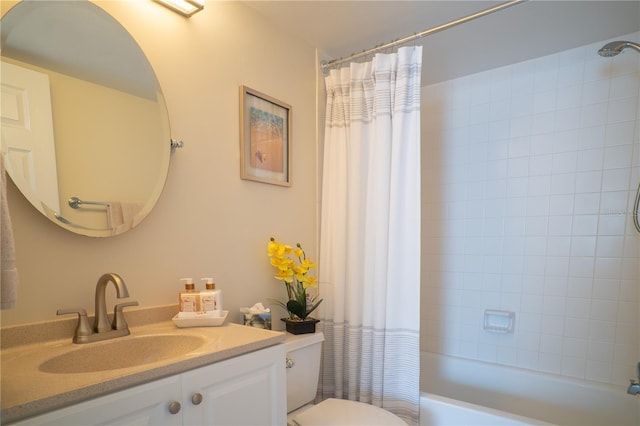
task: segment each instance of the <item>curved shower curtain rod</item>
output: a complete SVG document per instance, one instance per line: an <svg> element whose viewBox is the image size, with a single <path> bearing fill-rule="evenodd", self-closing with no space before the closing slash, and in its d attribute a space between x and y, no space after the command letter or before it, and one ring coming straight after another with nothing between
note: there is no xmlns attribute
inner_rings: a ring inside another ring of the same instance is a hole
<svg viewBox="0 0 640 426"><path fill-rule="evenodd" d="M415 40L452 27L493 13L525 2L528 0L512 0L478 12L423 31L403 38L392 41L388 43L353 54L347 57L321 62L321 67L324 74L327 74L330 68L345 62L355 59L386 49Z"/></svg>

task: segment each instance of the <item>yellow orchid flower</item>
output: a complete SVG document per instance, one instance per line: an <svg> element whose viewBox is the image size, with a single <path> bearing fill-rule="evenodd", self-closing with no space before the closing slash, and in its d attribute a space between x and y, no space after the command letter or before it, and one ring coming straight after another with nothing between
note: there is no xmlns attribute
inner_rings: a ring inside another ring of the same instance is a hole
<svg viewBox="0 0 640 426"><path fill-rule="evenodd" d="M317 287L317 279L318 278L314 277L307 276L303 281L303 285L305 289L310 287L313 288Z"/></svg>
<svg viewBox="0 0 640 426"><path fill-rule="evenodd" d="M301 262L302 266L308 270L308 269L317 267L318 265L312 261L305 258Z"/></svg>
<svg viewBox="0 0 640 426"><path fill-rule="evenodd" d="M267 246L267 253L269 257L270 263L276 270L275 278L280 281L284 281L287 292L288 302L278 302L278 304L288 311L291 319L298 318L304 320L311 312L315 310L322 301L322 299L318 300L317 296L310 298L305 289L312 287L313 288L317 286L317 278L308 275L309 270L318 266L316 263L308 259L300 243L297 243L295 249L288 245L280 243L273 238L271 238ZM298 261L289 257L292 253Z"/></svg>

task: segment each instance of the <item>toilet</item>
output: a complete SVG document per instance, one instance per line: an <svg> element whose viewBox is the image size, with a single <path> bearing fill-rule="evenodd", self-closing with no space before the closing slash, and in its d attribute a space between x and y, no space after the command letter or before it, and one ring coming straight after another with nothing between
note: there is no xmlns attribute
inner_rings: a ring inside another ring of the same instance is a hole
<svg viewBox="0 0 640 426"><path fill-rule="evenodd" d="M320 368L321 349L324 337L321 331L311 334L294 335L286 332L285 346L286 350L287 398L287 420L288 426L312 426L401 425L406 426L405 422L397 416L383 409L369 404L339 399L329 398L316 405L312 404L316 397Z"/></svg>

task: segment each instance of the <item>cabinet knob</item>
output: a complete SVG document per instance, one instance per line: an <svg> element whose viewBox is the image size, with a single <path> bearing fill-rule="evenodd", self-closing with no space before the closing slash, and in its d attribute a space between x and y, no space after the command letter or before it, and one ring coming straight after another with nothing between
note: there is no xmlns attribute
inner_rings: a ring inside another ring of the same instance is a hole
<svg viewBox="0 0 640 426"><path fill-rule="evenodd" d="M292 368L295 364L295 363L291 358L287 357L286 358L286 368L288 369Z"/></svg>
<svg viewBox="0 0 640 426"><path fill-rule="evenodd" d="M181 409L181 405L180 402L176 401L169 403L169 411L171 414L175 414L179 413Z"/></svg>
<svg viewBox="0 0 640 426"><path fill-rule="evenodd" d="M198 405L202 402L203 398L203 397L201 393L195 393L194 395L193 393L191 400L194 405Z"/></svg>

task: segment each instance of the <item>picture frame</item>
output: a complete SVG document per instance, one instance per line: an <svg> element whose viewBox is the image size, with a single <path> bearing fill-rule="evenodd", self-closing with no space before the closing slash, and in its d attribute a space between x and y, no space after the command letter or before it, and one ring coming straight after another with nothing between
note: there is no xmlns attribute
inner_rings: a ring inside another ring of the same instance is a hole
<svg viewBox="0 0 640 426"><path fill-rule="evenodd" d="M291 147L292 109L290 105L243 85L240 88L240 175L242 179L283 186L291 187Z"/></svg>

